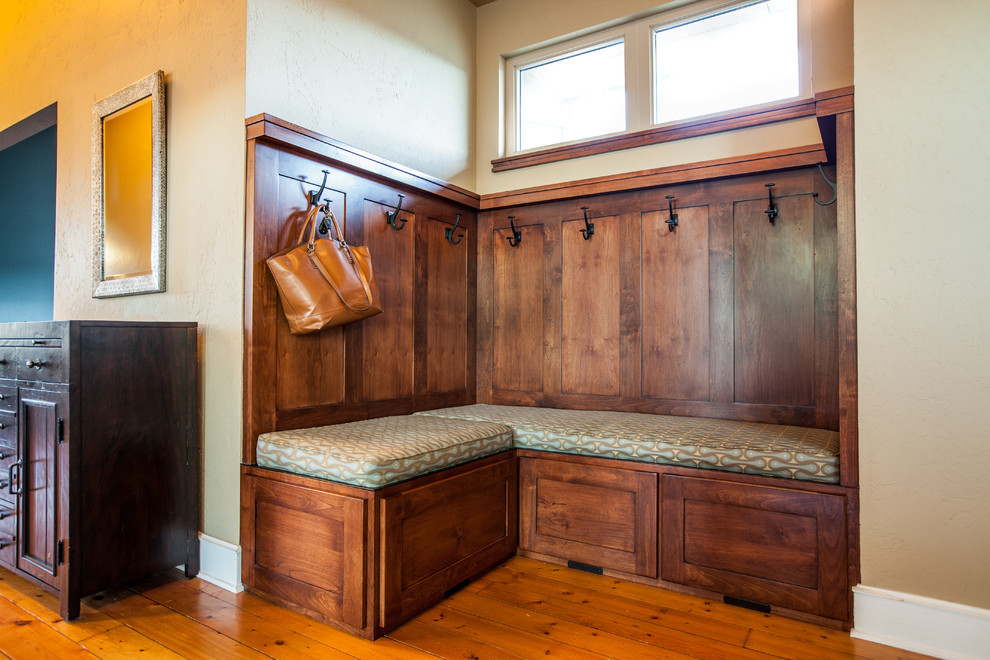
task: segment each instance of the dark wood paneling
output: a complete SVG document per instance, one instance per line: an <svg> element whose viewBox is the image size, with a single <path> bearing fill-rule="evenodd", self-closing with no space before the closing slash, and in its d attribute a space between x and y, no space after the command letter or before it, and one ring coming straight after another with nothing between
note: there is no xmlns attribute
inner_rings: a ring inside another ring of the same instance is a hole
<svg viewBox="0 0 990 660"><path fill-rule="evenodd" d="M473 232L459 225L452 240L461 240L456 246L445 238L445 229L453 229L453 224L430 217L426 224L427 256L426 260L427 300L427 356L425 361L427 391L436 393L463 390L466 386L468 352L468 308L475 303L468 300L468 257L472 254Z"/></svg>
<svg viewBox="0 0 990 660"><path fill-rule="evenodd" d="M596 217L594 221L594 235L586 241L580 230L585 227L584 219L564 221L561 227L562 260L561 275L561 390L569 394L619 395L621 326L620 304L621 262L620 221L615 217Z"/></svg>
<svg viewBox="0 0 990 660"><path fill-rule="evenodd" d="M507 242L512 232L501 229L495 230L493 244L493 293L494 303L492 341L493 388L502 390L543 391L543 319L544 235L542 226L517 226L523 238L515 248Z"/></svg>
<svg viewBox="0 0 990 660"><path fill-rule="evenodd" d="M669 211L652 211L643 214L642 258L643 334L643 397L707 401L710 397L709 213L707 207L677 208L678 226L673 233L668 230Z"/></svg>
<svg viewBox="0 0 990 660"><path fill-rule="evenodd" d="M401 216L408 221L403 230L396 231L384 221L387 208L369 202L365 207L364 222L364 240L373 259L384 314L360 322L364 345L362 364L364 378L363 399L369 401L397 398L414 395L414 314L416 293L414 263L417 216L404 211Z"/></svg>
<svg viewBox="0 0 990 660"><path fill-rule="evenodd" d="M525 458L520 460L520 547L527 550L648 577L656 577L657 476L646 472L583 465L550 460Z"/></svg>
<svg viewBox="0 0 990 660"><path fill-rule="evenodd" d="M671 475L662 477L661 521L661 579L840 620L847 619L846 502L843 496Z"/></svg>
<svg viewBox="0 0 990 660"><path fill-rule="evenodd" d="M735 295L735 398L736 402L775 404L812 407L815 402L814 384L815 364L815 307L814 224L813 202L810 196L781 198L777 202L779 213L773 226L767 221L765 201L738 202L734 211Z"/></svg>

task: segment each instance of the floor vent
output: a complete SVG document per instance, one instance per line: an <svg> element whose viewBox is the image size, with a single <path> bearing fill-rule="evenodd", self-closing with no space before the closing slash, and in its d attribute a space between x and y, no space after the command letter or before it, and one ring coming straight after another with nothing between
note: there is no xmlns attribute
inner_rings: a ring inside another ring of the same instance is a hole
<svg viewBox="0 0 990 660"><path fill-rule="evenodd" d="M603 574L603 568L601 567L569 560L567 564L568 568L574 569L594 574L601 575Z"/></svg>
<svg viewBox="0 0 990 660"><path fill-rule="evenodd" d="M768 614L771 613L771 607L767 604L727 595L723 597L723 602L726 604L744 608Z"/></svg>

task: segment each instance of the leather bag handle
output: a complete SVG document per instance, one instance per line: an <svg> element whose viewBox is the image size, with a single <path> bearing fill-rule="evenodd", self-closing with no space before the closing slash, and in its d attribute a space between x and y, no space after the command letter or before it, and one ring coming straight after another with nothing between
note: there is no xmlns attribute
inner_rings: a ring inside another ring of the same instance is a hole
<svg viewBox="0 0 990 660"><path fill-rule="evenodd" d="M345 241L341 230L329 205L318 205L311 210L306 221L301 229L297 244L302 244L307 226L311 227L307 246L307 254L310 261L335 292L344 306L353 311L360 312L368 310L373 304L373 297L368 280L356 262L348 245ZM363 307L354 307L349 304L338 288L332 277L313 252L317 226L316 215L322 208L330 218L336 238L335 242L345 253L352 268L362 283L368 303Z"/></svg>

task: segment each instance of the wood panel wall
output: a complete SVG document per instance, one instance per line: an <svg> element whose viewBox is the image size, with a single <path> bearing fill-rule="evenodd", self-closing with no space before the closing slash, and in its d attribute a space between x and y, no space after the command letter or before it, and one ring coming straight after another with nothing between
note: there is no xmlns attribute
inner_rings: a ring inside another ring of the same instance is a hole
<svg viewBox="0 0 990 660"><path fill-rule="evenodd" d="M399 168L391 179L350 165L353 154L342 154L343 162L318 151L333 152L324 142L312 144L315 153L296 148L307 144L305 135L290 133L291 144L263 139L248 139L248 204L246 230L245 344L245 463L253 464L256 435L267 431L337 423L472 402L475 397L476 202L445 190L434 193ZM370 248L384 313L359 322L306 335L291 335L282 313L275 286L264 259L296 243L309 208L308 193L321 185L324 169L329 171L322 199L328 199L349 243ZM386 213L395 210L400 192L404 197L399 218L406 223L400 231L386 224ZM457 223L452 243L444 236ZM368 161L368 166L387 170L377 161ZM281 129L279 125L265 124L268 129Z"/></svg>
<svg viewBox="0 0 990 660"><path fill-rule="evenodd" d="M478 400L483 402L710 416L839 429L836 205L817 205L811 193L830 200L831 192L815 167L781 172L532 204L481 212L478 221ZM773 225L768 221L767 183L772 183L778 214ZM516 247L509 245L509 214L523 237ZM672 195L679 225L670 232L667 195ZM596 229L591 239L584 239L583 205Z"/></svg>

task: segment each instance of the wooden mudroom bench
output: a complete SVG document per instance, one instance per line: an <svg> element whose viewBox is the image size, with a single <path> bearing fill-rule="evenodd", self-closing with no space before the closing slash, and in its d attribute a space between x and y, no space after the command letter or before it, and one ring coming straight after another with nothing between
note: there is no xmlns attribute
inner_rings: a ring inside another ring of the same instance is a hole
<svg viewBox="0 0 990 660"><path fill-rule="evenodd" d="M853 204L852 89L817 94L814 103L822 140L806 146L481 196L265 114L249 118L245 258L245 370L241 510L242 578L245 586L364 637L377 637L515 552L543 560L718 598L836 627L852 626L851 586L859 581L855 265ZM350 243L369 247L385 311L374 318L308 335L291 335L278 306L277 290L264 262L298 236L312 193L328 200ZM444 444L440 427L407 437L404 454L355 455L353 442L402 437L395 424L482 424L492 435ZM329 435L330 453L307 445L311 433ZM773 184L774 222L768 222L767 185ZM596 230L587 238L585 214Z"/></svg>

